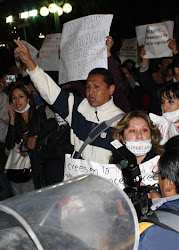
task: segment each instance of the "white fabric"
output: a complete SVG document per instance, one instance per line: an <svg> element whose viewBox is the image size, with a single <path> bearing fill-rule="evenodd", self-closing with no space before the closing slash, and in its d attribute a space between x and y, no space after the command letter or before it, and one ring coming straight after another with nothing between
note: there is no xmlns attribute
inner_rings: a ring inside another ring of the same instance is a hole
<svg viewBox="0 0 179 250"><path fill-rule="evenodd" d="M165 117L156 115L152 113L149 114L151 121L152 119L153 123L157 125L162 137L162 140L160 142L161 145L165 144L168 140L174 136L179 135L179 129L177 129L177 127L172 122L168 121Z"/></svg>
<svg viewBox="0 0 179 250"><path fill-rule="evenodd" d="M166 112L161 115L166 118L168 120L172 122L176 122L179 121L179 109L176 110L172 112Z"/></svg>
<svg viewBox="0 0 179 250"><path fill-rule="evenodd" d="M135 156L142 156L146 154L150 151L152 147L151 140L146 140L142 141L125 141L126 143L125 145L128 150L132 152Z"/></svg>
<svg viewBox="0 0 179 250"><path fill-rule="evenodd" d="M19 148L19 144L15 144L15 147L12 149L10 151L5 167L5 169L13 169L17 170L24 169L29 169L31 166L30 159L28 155L25 157L22 156L19 152L20 152Z"/></svg>
<svg viewBox="0 0 179 250"><path fill-rule="evenodd" d="M21 114L27 111L28 109L29 111L30 105L28 102L26 106L23 110L19 110L15 109L15 110L17 113L21 113Z"/></svg>

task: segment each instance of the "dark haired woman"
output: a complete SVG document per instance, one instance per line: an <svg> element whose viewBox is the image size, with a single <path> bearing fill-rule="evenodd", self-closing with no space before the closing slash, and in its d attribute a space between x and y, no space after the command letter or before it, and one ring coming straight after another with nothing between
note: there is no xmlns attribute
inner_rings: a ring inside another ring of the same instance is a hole
<svg viewBox="0 0 179 250"><path fill-rule="evenodd" d="M40 188L40 159L38 154L37 147L49 133L51 131L57 126L55 119L51 119L47 120L45 113L45 109L46 108L42 107L36 110L34 100L32 95L28 87L22 84L18 84L13 86L9 95L10 104L8 110L9 116L10 118L8 132L6 138L6 145L7 149L15 151L16 157L19 153L22 157L19 157L25 166L20 166L20 170L16 168L18 164L12 168L13 162L11 158L12 163L7 161L6 165L7 173L7 177L12 181L12 185L15 189L15 194L19 193L19 183L24 183L28 182L31 178L31 170L32 170L33 183L35 188ZM24 159L21 158L24 157L28 160L28 156L30 159L31 169L29 169L26 162L24 163Z"/></svg>

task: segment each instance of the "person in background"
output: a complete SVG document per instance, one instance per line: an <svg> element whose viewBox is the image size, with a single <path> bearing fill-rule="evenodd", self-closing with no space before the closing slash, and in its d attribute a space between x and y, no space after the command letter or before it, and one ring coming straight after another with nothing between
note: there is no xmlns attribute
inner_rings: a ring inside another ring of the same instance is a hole
<svg viewBox="0 0 179 250"><path fill-rule="evenodd" d="M28 191L41 187L40 178L41 178L40 171L40 161L37 150L42 143L45 137L52 131L56 128L57 124L55 119L51 119L47 120L44 110L36 109L33 97L28 87L22 84L17 84L12 87L10 92L9 97L10 104L8 109L9 117L9 125L7 134L6 139L6 146L8 150L11 150L18 145L17 151L24 157L27 157L29 154L30 160L31 168L28 168L22 170L12 169L6 166L7 170L7 178L11 181L14 192L16 196L18 194L25 191L24 190ZM34 188L31 184L31 169L32 169L32 174L34 186Z"/></svg>
<svg viewBox="0 0 179 250"><path fill-rule="evenodd" d="M168 83L164 85L162 89L160 91L160 96L161 104L162 116L164 117L171 122L173 122L179 130L179 82L168 82Z"/></svg>
<svg viewBox="0 0 179 250"><path fill-rule="evenodd" d="M160 189L161 191L161 195L153 191L152 194L154 204L152 205L151 210L155 212L156 211L161 209L165 209L175 213L179 212L179 154L179 136L177 136L168 140L168 141L165 145L165 149L158 163L159 168L158 172ZM162 224L158 225L154 223L142 221L139 225L140 231L140 235L139 250L156 249L169 250L167 249L177 250L179 245L179 236L178 232L163 227ZM171 221L166 212L162 215L165 216L165 225L171 227ZM178 224L178 220L179 214L173 221L173 226ZM161 222L162 217L159 217Z"/></svg>

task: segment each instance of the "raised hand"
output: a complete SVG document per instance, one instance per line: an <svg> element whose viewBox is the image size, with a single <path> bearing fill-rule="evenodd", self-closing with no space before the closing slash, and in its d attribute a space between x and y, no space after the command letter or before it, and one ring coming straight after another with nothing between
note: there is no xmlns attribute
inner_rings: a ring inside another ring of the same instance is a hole
<svg viewBox="0 0 179 250"><path fill-rule="evenodd" d="M36 68L36 64L31 57L28 49L19 39L15 40L17 39L14 39L15 44L16 42L17 48L15 48L14 53L18 53L21 59L26 65L28 70L31 71L35 69Z"/></svg>
<svg viewBox="0 0 179 250"><path fill-rule="evenodd" d="M112 37L113 36L107 36L106 39L107 53L108 58L110 55L111 57L111 49L114 43L114 41Z"/></svg>

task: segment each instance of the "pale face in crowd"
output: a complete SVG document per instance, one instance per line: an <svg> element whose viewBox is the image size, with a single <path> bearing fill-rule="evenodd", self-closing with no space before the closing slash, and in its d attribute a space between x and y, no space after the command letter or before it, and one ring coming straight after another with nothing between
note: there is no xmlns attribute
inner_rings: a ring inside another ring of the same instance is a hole
<svg viewBox="0 0 179 250"><path fill-rule="evenodd" d="M90 75L87 80L86 87L86 96L90 105L93 107L97 107L100 106L104 104L110 100L113 93L114 93L115 87L116 86L112 85L109 87L107 83L104 82L104 76L99 74L95 74L97 75Z"/></svg>
<svg viewBox="0 0 179 250"><path fill-rule="evenodd" d="M20 111L24 109L27 105L28 101L28 99L25 93L21 90L17 88L17 89L14 90L12 96L12 103L14 106L16 110Z"/></svg>
<svg viewBox="0 0 179 250"><path fill-rule="evenodd" d="M172 112L177 110L178 108L179 110L179 100L178 98L174 98L174 97L171 99L168 98L164 92L164 95L162 99L161 100L161 108L163 113L168 112ZM171 94L170 92L171 97L173 96L172 92Z"/></svg>
<svg viewBox="0 0 179 250"><path fill-rule="evenodd" d="M149 127L146 121L142 118L138 118L140 117L136 118L132 118L130 121L129 126L128 128L124 130L124 139L128 141L139 141L150 140L151 138L151 132Z"/></svg>

